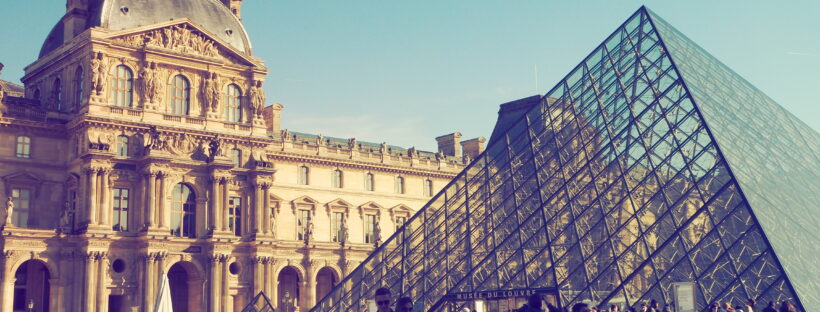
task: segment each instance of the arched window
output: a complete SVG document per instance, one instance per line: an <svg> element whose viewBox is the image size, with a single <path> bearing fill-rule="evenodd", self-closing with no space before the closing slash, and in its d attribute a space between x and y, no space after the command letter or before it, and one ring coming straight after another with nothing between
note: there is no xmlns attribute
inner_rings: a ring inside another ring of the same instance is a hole
<svg viewBox="0 0 820 312"><path fill-rule="evenodd" d="M84 94L84 72L82 67L78 67L75 72L74 89L75 87L74 94L74 108L80 107L82 103Z"/></svg>
<svg viewBox="0 0 820 312"><path fill-rule="evenodd" d="M128 147L129 139L126 135L121 135L117 137L117 156L126 157L130 156L129 155Z"/></svg>
<svg viewBox="0 0 820 312"><path fill-rule="evenodd" d="M433 181L428 179L426 181L425 179L424 190L424 195L427 196L433 196Z"/></svg>
<svg viewBox="0 0 820 312"><path fill-rule="evenodd" d="M119 107L132 107L133 97L133 73L129 68L123 65L115 67L113 74L111 76L111 105Z"/></svg>
<svg viewBox="0 0 820 312"><path fill-rule="evenodd" d="M301 185L308 185L309 183L309 168L306 166L300 166L298 169L298 179L297 183Z"/></svg>
<svg viewBox="0 0 820 312"><path fill-rule="evenodd" d="M365 190L370 191L374 191L374 175L371 173L366 173L364 182Z"/></svg>
<svg viewBox="0 0 820 312"><path fill-rule="evenodd" d="M190 84L187 78L181 75L176 75L169 85L168 109L172 114L187 115L189 110L190 98Z"/></svg>
<svg viewBox="0 0 820 312"><path fill-rule="evenodd" d="M343 178L343 173L341 170L337 169L333 171L332 176L332 187L337 188L342 188Z"/></svg>
<svg viewBox="0 0 820 312"><path fill-rule="evenodd" d="M231 122L240 122L242 118L241 102L241 98L242 94L240 88L234 84L231 84L226 87L223 103L225 104L225 115L226 121Z"/></svg>
<svg viewBox="0 0 820 312"><path fill-rule="evenodd" d="M59 79L55 79L52 91L54 100L54 106L57 111L62 111L64 107L63 108L62 84L60 79L58 78Z"/></svg>
<svg viewBox="0 0 820 312"><path fill-rule="evenodd" d="M241 165L241 160L242 158L241 151L242 150L234 148L236 149L231 149L230 154L230 158L232 163L234 167L240 167Z"/></svg>
<svg viewBox="0 0 820 312"><path fill-rule="evenodd" d="M171 231L171 235L181 237L196 238L195 228L196 208L196 195L190 187L184 184L178 184L174 186L172 193L171 210L171 222L170 227Z"/></svg>
<svg viewBox="0 0 820 312"><path fill-rule="evenodd" d="M41 99L41 93L39 89L35 89L34 93L33 94L33 99L37 101L40 101Z"/></svg>
<svg viewBox="0 0 820 312"><path fill-rule="evenodd" d="M399 194L404 194L405 192L405 187L404 178L400 176L398 177L396 177L395 184L395 192Z"/></svg>
<svg viewBox="0 0 820 312"><path fill-rule="evenodd" d="M16 158L31 158L31 141L30 137L26 136L18 136L16 144Z"/></svg>

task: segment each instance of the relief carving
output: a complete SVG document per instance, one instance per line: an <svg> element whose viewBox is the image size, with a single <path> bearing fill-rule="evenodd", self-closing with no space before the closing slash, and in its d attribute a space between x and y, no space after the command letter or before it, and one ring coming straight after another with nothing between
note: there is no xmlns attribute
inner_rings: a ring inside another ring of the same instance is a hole
<svg viewBox="0 0 820 312"><path fill-rule="evenodd" d="M203 34L188 28L189 26L183 24L150 31L143 33L128 36L116 39L116 41L133 46L141 46L161 48L167 49L186 54L193 54L208 57L218 57L220 54L215 42Z"/></svg>

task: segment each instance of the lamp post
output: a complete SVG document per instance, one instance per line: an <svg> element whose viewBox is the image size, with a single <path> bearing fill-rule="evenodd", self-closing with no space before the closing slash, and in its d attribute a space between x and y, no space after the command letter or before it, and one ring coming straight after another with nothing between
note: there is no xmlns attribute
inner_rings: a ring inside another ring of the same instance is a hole
<svg viewBox="0 0 820 312"><path fill-rule="evenodd" d="M293 310L293 303L294 299L290 297L289 291L286 291L283 297L283 312L292 312Z"/></svg>
<svg viewBox="0 0 820 312"><path fill-rule="evenodd" d="M27 311L29 312L33 312L34 310L34 300L32 299L30 299L27 304Z"/></svg>

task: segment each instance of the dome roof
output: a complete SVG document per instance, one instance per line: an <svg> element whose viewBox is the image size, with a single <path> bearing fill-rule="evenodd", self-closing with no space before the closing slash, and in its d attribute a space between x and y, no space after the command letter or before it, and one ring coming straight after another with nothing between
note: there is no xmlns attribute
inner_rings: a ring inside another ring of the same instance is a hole
<svg viewBox="0 0 820 312"><path fill-rule="evenodd" d="M241 22L225 5L216 0L89 0L89 18L88 27L101 27L116 31L145 26L177 19L188 18L240 51L251 54L251 43ZM63 25L61 20L53 29L44 43L40 53L40 58L61 46L64 42Z"/></svg>

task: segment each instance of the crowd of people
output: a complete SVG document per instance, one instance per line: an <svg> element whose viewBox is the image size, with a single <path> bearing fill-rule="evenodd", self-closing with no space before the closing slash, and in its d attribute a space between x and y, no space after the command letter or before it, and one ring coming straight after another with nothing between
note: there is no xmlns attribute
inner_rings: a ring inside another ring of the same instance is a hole
<svg viewBox="0 0 820 312"><path fill-rule="evenodd" d="M535 294L528 297L526 304L514 311L517 312L675 312L674 304L668 304L661 308L659 302L653 299L649 303L643 302L637 306L622 310L619 305L611 305L607 308L594 306L587 303L579 303L575 304L569 309L564 309L556 307L548 303L544 307L542 295ZM754 299L749 299L742 305L733 306L729 301L722 304L716 303L712 303L709 308L708 312L797 312L796 307L787 301L781 302L778 309L773 301L769 301L767 306L759 310ZM387 288L382 287L376 290L375 296L375 300L377 307L377 312L413 312L414 305L411 297L402 297L397 300L395 304L395 310L391 309L392 303L392 296L391 291Z"/></svg>

